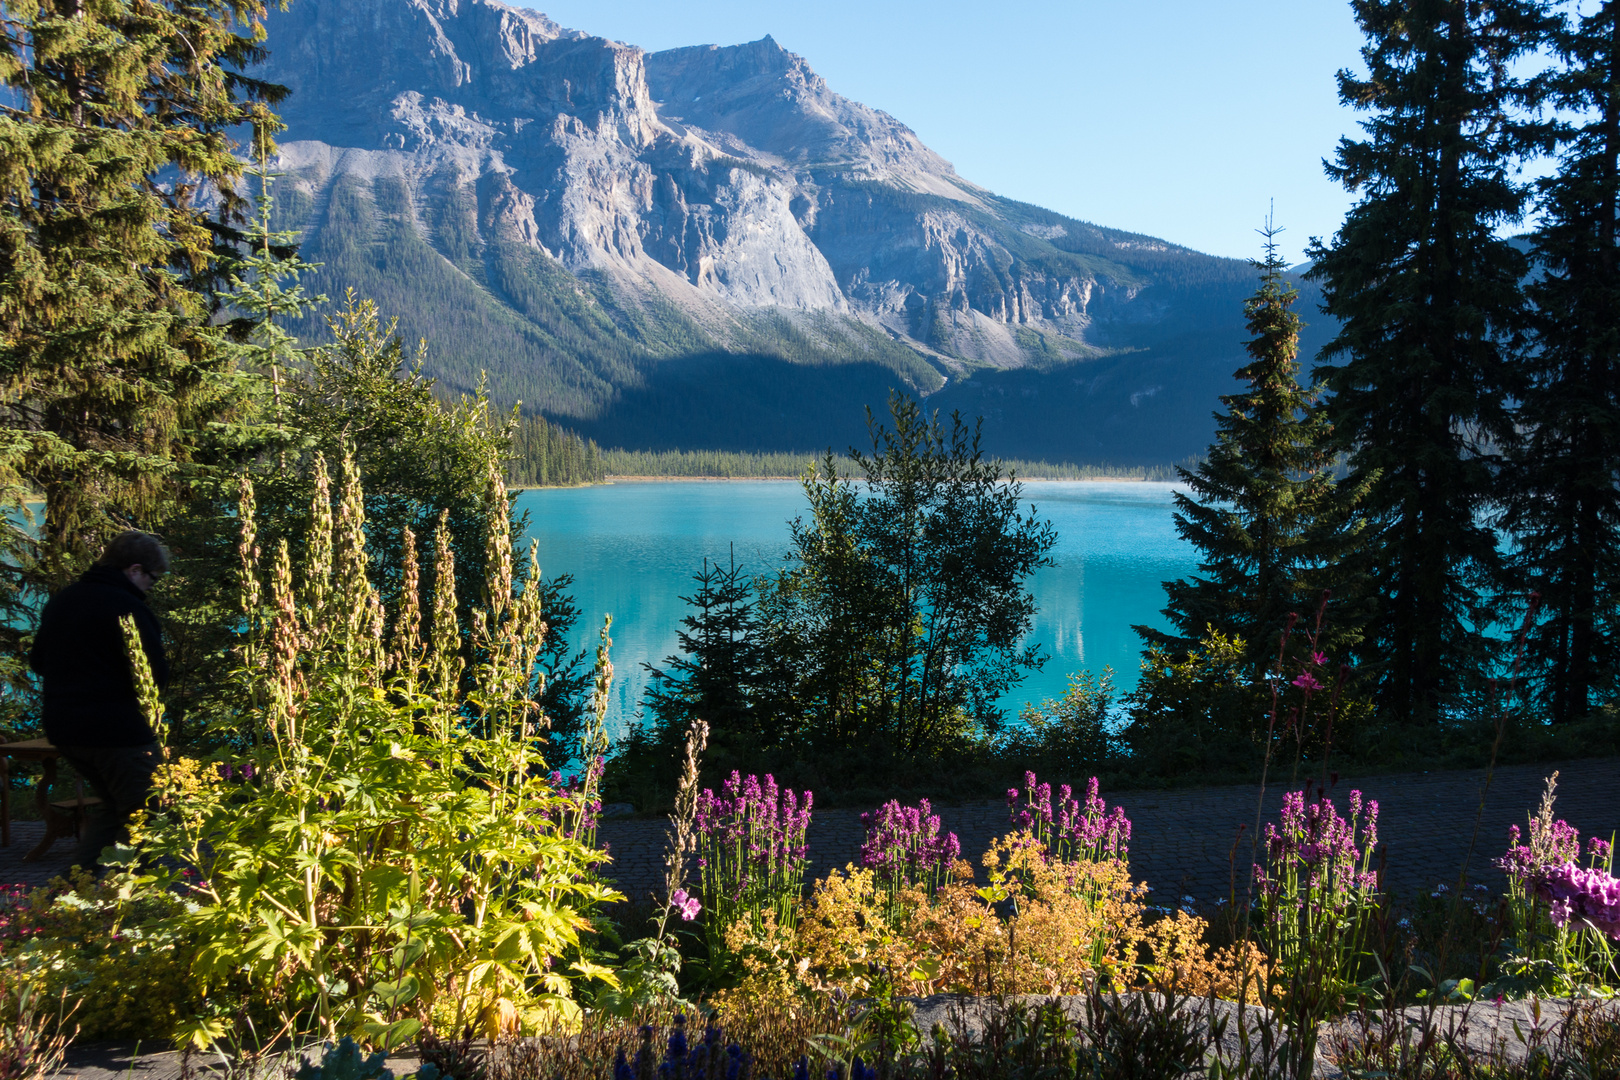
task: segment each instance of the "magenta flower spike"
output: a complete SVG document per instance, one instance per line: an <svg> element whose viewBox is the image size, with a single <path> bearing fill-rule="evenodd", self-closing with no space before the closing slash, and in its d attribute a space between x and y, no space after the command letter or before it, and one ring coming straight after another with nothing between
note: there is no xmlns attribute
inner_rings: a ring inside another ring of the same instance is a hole
<svg viewBox="0 0 1620 1080"><path fill-rule="evenodd" d="M813 802L812 793L781 788L772 774L763 778L734 771L723 784L724 798L707 789L699 795L696 818L698 837L697 864L701 873L702 907L710 912L704 928L712 935L723 934L726 927L745 917L759 925L765 911L774 911L781 922L791 924L792 913L800 898L808 857L807 833Z"/></svg>
<svg viewBox="0 0 1620 1080"><path fill-rule="evenodd" d="M867 829L862 849L862 864L874 870L892 905L900 889L911 884L923 884L932 892L945 877L951 863L960 853L960 844L954 834L940 835L940 820L926 799L915 807L904 807L895 799L861 817Z"/></svg>
<svg viewBox="0 0 1620 1080"><path fill-rule="evenodd" d="M1097 777L1089 780L1084 803L1077 801L1069 785L1059 786L1055 805L1051 784L1038 782L1034 773L1027 772L1023 808L1018 807L1019 792L1009 788L1008 797L1009 814L1013 823L1060 861L1112 859L1127 857L1131 826L1120 807L1109 810L1100 795Z"/></svg>

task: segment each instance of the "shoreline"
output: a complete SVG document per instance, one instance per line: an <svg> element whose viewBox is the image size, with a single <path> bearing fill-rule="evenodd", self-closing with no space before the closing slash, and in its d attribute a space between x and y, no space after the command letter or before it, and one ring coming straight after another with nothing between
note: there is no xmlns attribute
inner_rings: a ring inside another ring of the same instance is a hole
<svg viewBox="0 0 1620 1080"><path fill-rule="evenodd" d="M600 481L566 485L508 485L508 489L514 491L568 489L624 483L719 483L742 482L800 482L800 476L705 476L612 474ZM1039 476L1019 476L1019 482L1118 483L1176 483L1170 480L1153 480L1140 476L1054 477Z"/></svg>
<svg viewBox="0 0 1620 1080"><path fill-rule="evenodd" d="M750 482L795 483L802 481L800 476L703 476L611 474L600 481L562 485L506 485L509 491L569 490L623 483L737 483ZM1049 477L1043 476L1019 476L1019 482L1080 483L1157 483L1174 484L1175 480L1154 480L1141 476Z"/></svg>

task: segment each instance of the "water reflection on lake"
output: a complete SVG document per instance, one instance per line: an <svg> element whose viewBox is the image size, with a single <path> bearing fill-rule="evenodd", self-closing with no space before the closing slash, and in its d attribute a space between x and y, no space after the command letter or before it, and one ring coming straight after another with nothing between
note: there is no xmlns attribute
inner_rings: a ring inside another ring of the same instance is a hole
<svg viewBox="0 0 1620 1080"><path fill-rule="evenodd" d="M519 497L519 507L531 514L530 536L538 541L540 562L546 574L573 573L573 593L585 616L573 635L581 646L592 640L603 613L613 613L616 725L629 718L647 682L643 662L659 663L678 648L676 632L689 607L678 598L693 591L691 576L705 558L725 560L732 546L739 563L754 574L775 570L788 550L788 520L808 510L800 486L795 482L738 481L728 482L620 483L584 488L527 491ZM1121 689L1135 683L1140 643L1130 626L1141 623L1164 627L1162 581L1186 575L1196 568L1196 553L1174 534L1170 483L1029 482L1024 493L1057 528L1056 565L1039 571L1032 584L1038 607L1033 636L1051 656L1044 670L1015 689L1003 703L1014 713L1025 700L1060 694L1071 671L1112 666Z"/></svg>

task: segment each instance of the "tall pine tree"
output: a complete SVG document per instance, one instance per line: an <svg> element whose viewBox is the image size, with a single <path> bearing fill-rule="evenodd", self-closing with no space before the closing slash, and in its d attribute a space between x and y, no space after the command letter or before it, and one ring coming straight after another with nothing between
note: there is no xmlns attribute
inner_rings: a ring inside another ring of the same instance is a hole
<svg viewBox="0 0 1620 1080"><path fill-rule="evenodd" d="M706 561L694 577L699 589L684 600L693 610L683 620L678 636L682 654L666 658L667 669L644 665L651 676L645 699L645 708L656 717L656 738L665 745L672 762L694 719L707 722L713 744L719 752L745 752L781 742L784 733L773 729L772 663L764 648L762 628L753 600L753 584L737 564L733 553L727 565Z"/></svg>
<svg viewBox="0 0 1620 1080"><path fill-rule="evenodd" d="M1523 254L1499 235L1500 227L1520 219L1528 192L1512 175L1531 134L1514 113L1528 93L1513 64L1538 46L1550 24L1540 0L1352 0L1363 33L1366 78L1339 72L1340 100L1372 114L1362 122L1364 140L1343 139L1327 173L1361 196L1330 245L1314 244L1312 277L1323 284L1326 311L1340 320L1340 331L1322 354L1333 363L1318 369L1331 393L1329 412L1338 445L1349 452L1353 482L1373 482L1365 506L1372 526L1366 570L1377 607L1363 651L1363 667L1378 672L1380 704L1393 719L1407 721L1435 717L1486 663L1483 629L1499 566L1495 534L1484 517L1494 480L1494 445L1511 433L1506 403L1514 387L1506 342L1525 322L1520 282L1529 267Z"/></svg>
<svg viewBox="0 0 1620 1080"><path fill-rule="evenodd" d="M1585 18L1576 13L1554 33L1554 45L1565 64L1548 80L1553 104L1574 120L1560 127L1559 171L1540 184L1541 223L1532 239L1539 272L1527 288L1534 305L1532 333L1522 359L1528 379L1519 416L1524 435L1511 452L1506 476L1504 525L1517 536L1511 567L1514 580L1540 593L1542 616L1529 637L1532 677L1541 703L1555 722L1579 718L1602 699L1614 699L1620 662L1620 235L1620 4L1609 0Z"/></svg>
<svg viewBox="0 0 1620 1080"><path fill-rule="evenodd" d="M1314 609L1321 589L1357 538L1348 511L1365 492L1365 482L1341 490L1327 469L1329 428L1314 394L1299 383L1298 341L1302 322L1293 309L1298 293L1285 277L1275 238L1280 231L1267 221L1259 289L1245 302L1250 362L1233 374L1247 389L1220 399L1225 411L1215 414L1217 435L1197 471L1177 470L1193 495L1175 494L1177 532L1201 552L1200 577L1164 582L1169 604L1163 612L1178 632L1170 635L1146 626L1134 627L1141 637L1175 655L1189 653L1213 630L1243 640L1249 663L1257 670L1275 660L1276 642L1291 613ZM1356 635L1355 621L1341 618L1330 624L1331 644L1341 645Z"/></svg>
<svg viewBox="0 0 1620 1080"><path fill-rule="evenodd" d="M44 498L39 582L60 582L94 554L110 531L159 522L179 495L195 432L230 415L236 396L218 386L231 361L222 355L202 284L214 276L217 231L193 198L204 184L219 193L226 219L240 214L236 185L242 171L230 130L268 117L261 103L280 91L241 74L262 56L264 0L24 0L8 3L0 40L0 77L10 89L11 103L0 107L0 407L6 428L0 451L0 479Z"/></svg>

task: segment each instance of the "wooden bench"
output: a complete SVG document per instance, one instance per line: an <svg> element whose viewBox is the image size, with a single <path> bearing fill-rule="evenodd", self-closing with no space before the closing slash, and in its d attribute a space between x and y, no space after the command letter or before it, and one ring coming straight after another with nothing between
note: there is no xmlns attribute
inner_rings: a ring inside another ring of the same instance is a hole
<svg viewBox="0 0 1620 1080"><path fill-rule="evenodd" d="M48 795L57 777L57 762L61 756L60 750L44 738L0 744L0 846L9 846L11 841L10 795L10 766L12 760L42 762L42 775L34 793L35 803L45 827L44 836L24 857L24 861L35 861L44 856L58 839L79 836L85 810L100 800L83 792L83 781L79 781L75 799L53 802Z"/></svg>
<svg viewBox="0 0 1620 1080"><path fill-rule="evenodd" d="M50 801L49 805L60 815L70 817L73 822L73 830L75 838L81 839L89 808L100 805L103 801L97 796L83 794L83 783L80 779L78 796L72 799Z"/></svg>

